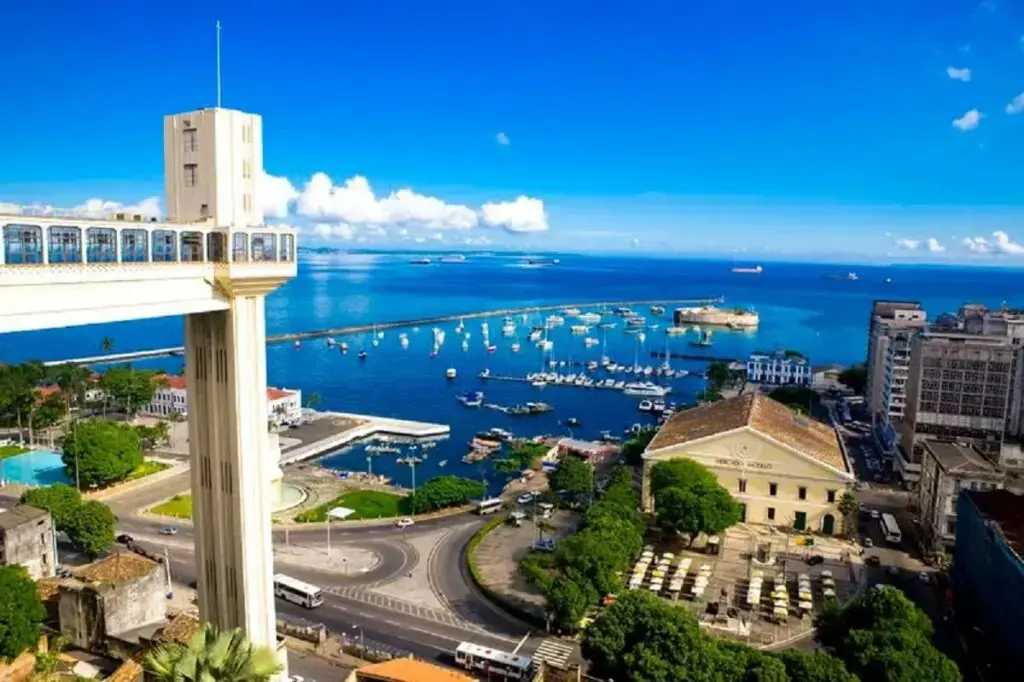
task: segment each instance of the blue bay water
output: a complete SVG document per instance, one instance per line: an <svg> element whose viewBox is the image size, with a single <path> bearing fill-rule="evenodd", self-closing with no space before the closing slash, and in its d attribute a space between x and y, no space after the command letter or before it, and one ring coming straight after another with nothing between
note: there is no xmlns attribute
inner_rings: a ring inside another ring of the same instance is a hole
<svg viewBox="0 0 1024 682"><path fill-rule="evenodd" d="M299 275L267 299L268 334L531 305L725 296L727 305L753 306L762 320L756 333L720 332L715 335L710 355L739 358L757 349L790 348L804 352L814 364L863 362L871 301L878 298L919 300L933 317L967 302L1023 304L1024 272L1006 268L900 267L857 267L858 281L823 279L824 275L845 274L847 268L832 265L769 263L761 275L734 274L726 261L618 257L564 256L552 267L523 267L515 257L469 255L467 262L412 266L407 255L341 254L307 257L300 261ZM353 349L345 356L322 340L306 341L299 350L288 344L268 347L268 383L321 395L321 408L448 423L453 436L434 449L416 471L419 483L441 472L485 478L493 488L504 480L487 464L465 465L460 461L474 432L500 426L523 436L570 432L562 423L570 416L582 420L573 435L590 438L607 429L615 433L645 418L637 409L638 400L614 392L550 386L540 390L523 383L481 382L475 375L486 366L492 373L521 375L541 368L541 353L524 338L530 327L549 312L519 323L521 352L511 353L513 339L501 336L501 317L488 320L496 354L484 349L479 320L465 321L471 337L468 351L462 350L452 322L440 325L447 337L438 357L431 359L432 329L408 330L409 349L401 349L397 330L388 330L377 348L370 345L370 334L345 339ZM0 336L0 361L47 360L97 354L102 338L111 337L118 352L181 344L182 318L161 319ZM492 410L463 408L455 398L467 390L484 390L488 402L510 405L539 399L556 407L552 413L534 417L512 417ZM601 346L585 349L582 337L571 336L567 325L552 333L554 360L590 360L601 356ZM607 353L617 360L631 363L639 348L620 325L607 333ZM365 451L359 446L323 460L330 467L359 470L366 469ZM374 471L393 476L396 483L409 485L412 472L394 462L395 454L374 457ZM647 333L640 364L659 364L648 353L665 347L666 315L658 329ZM687 401L702 384L698 378L675 380L672 401ZM157 358L137 365L178 371L180 360ZM688 339L675 339L669 349L689 354ZM675 366L697 371L703 364L679 360ZM449 366L459 371L455 381L444 378ZM365 362L355 358L361 347L371 353ZM589 336L602 337L596 328Z"/></svg>

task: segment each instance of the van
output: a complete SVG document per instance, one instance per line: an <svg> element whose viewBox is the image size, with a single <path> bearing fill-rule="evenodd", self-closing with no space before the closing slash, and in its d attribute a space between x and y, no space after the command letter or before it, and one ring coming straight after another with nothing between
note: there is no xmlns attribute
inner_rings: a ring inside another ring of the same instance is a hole
<svg viewBox="0 0 1024 682"><path fill-rule="evenodd" d="M554 510L554 505L550 503L539 503L537 506L539 516L544 519L549 519L552 517Z"/></svg>

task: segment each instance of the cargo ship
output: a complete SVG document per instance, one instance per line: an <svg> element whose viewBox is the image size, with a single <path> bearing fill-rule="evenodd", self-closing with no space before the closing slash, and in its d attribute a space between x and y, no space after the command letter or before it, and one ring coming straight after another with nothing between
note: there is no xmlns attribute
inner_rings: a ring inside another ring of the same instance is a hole
<svg viewBox="0 0 1024 682"><path fill-rule="evenodd" d="M760 265L752 267L733 267L731 270L732 273L743 274L759 274L763 273L763 267Z"/></svg>

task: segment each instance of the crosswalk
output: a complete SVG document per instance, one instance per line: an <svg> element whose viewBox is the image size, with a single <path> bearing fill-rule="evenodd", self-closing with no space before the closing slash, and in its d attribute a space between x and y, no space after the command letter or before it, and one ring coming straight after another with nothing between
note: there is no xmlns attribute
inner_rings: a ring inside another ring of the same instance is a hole
<svg viewBox="0 0 1024 682"><path fill-rule="evenodd" d="M351 586L335 586L325 588L323 591L343 598L369 604L380 608L426 620L460 628L472 627L472 625L445 610L422 606L414 603Z"/></svg>

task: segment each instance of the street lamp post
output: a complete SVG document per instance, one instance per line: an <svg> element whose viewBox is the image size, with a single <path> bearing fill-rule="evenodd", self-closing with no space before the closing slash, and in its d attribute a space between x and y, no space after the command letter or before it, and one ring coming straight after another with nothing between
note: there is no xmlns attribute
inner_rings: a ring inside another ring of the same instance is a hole
<svg viewBox="0 0 1024 682"><path fill-rule="evenodd" d="M415 496L416 488L416 482L415 473L416 459L412 459L408 462L411 470L412 482L412 497L413 505L412 512L414 516L416 512L416 500Z"/></svg>
<svg viewBox="0 0 1024 682"><path fill-rule="evenodd" d="M372 456L367 456L366 459L368 466L368 476L372 478Z"/></svg>
<svg viewBox="0 0 1024 682"><path fill-rule="evenodd" d="M331 537L330 533L331 523L331 516L328 512L327 519L327 555L329 560L331 553Z"/></svg>
<svg viewBox="0 0 1024 682"><path fill-rule="evenodd" d="M357 625L353 625L351 629L358 629L359 633L360 642L359 646L360 652L363 656L366 653L365 646L363 630L361 626Z"/></svg>

